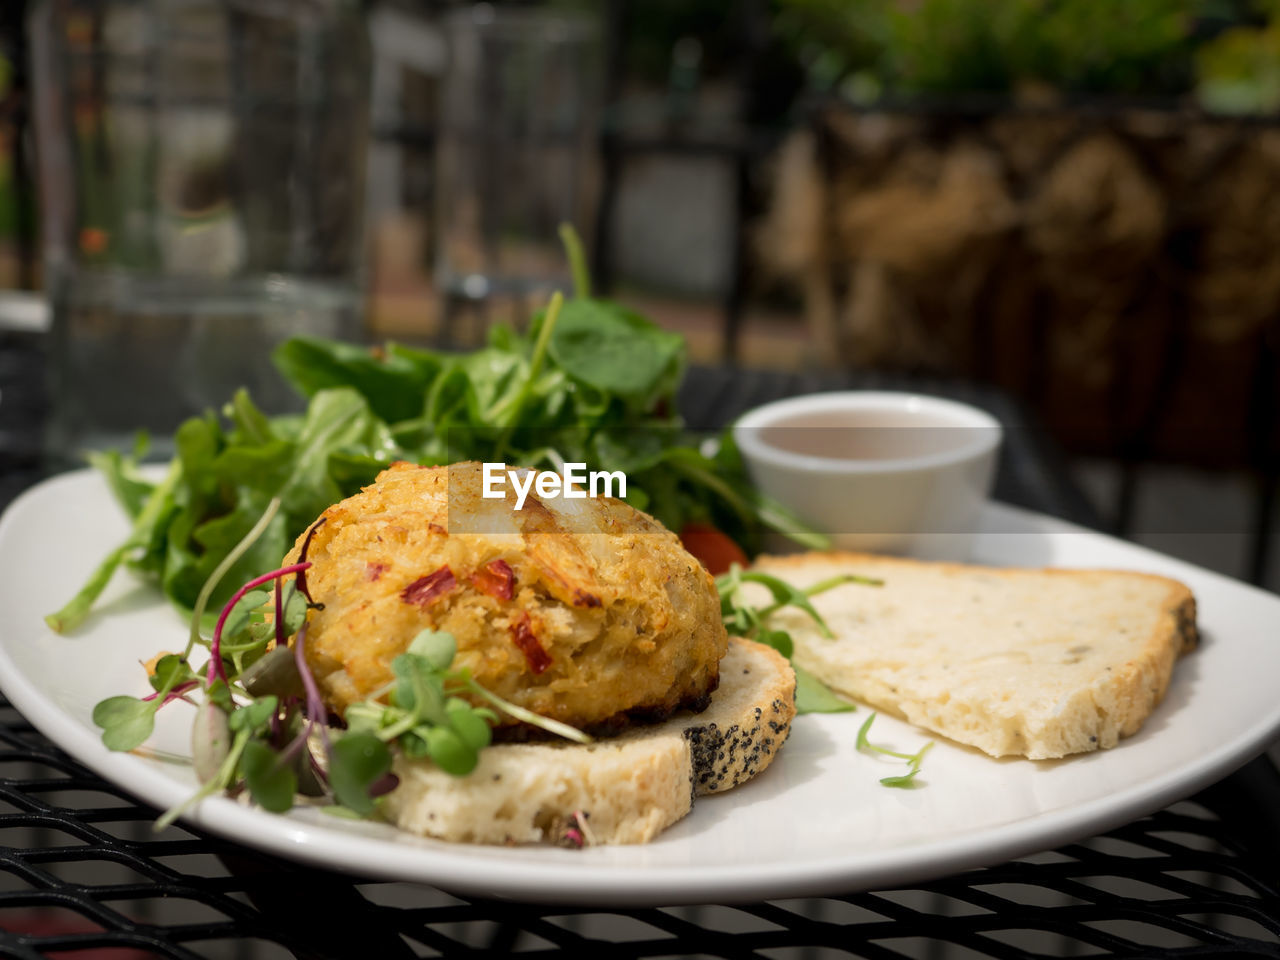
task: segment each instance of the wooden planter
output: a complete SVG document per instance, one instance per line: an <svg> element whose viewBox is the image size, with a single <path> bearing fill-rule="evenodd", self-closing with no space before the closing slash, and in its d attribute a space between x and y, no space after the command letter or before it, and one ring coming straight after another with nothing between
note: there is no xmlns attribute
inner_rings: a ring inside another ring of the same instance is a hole
<svg viewBox="0 0 1280 960"><path fill-rule="evenodd" d="M1066 107L1045 109L989 108L929 112L825 110L781 148L770 214L758 233L761 259L799 284L818 359L846 365L918 369L989 379L1031 402L1070 449L1084 453L1153 455L1213 464L1239 462L1269 441L1274 407L1274 339L1280 307L1280 126L1205 117L1171 109Z"/></svg>

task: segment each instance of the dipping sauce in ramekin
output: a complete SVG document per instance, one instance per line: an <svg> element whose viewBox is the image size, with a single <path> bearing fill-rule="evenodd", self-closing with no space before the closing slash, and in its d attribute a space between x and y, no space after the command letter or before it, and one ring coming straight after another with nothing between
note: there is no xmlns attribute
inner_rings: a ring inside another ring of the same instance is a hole
<svg viewBox="0 0 1280 960"><path fill-rule="evenodd" d="M910 554L938 559L965 559L992 483L1002 431L997 420L977 408L940 398L908 393L849 391L806 395L768 404L746 413L732 429L753 481L762 491L790 508L808 525L832 536L835 546L846 549Z"/></svg>

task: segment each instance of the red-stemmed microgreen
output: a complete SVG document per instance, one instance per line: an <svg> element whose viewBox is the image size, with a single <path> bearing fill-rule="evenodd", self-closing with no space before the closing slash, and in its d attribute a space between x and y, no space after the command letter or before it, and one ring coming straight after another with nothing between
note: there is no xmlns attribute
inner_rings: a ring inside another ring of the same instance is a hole
<svg viewBox="0 0 1280 960"><path fill-rule="evenodd" d="M280 506L280 499L272 499L255 525L220 562L203 586L193 610L187 646L182 656L167 655L158 662L153 684L158 695L147 699L125 696L110 697L96 705L92 715L95 724L103 729L102 741L112 751L129 751L139 746L153 733L156 711L171 700L167 694L190 674L189 660L194 647L203 641L200 632L200 624L209 599L221 579L248 550L267 528ZM167 661L173 666L162 671L158 668Z"/></svg>
<svg viewBox="0 0 1280 960"><path fill-rule="evenodd" d="M221 655L221 643L223 629L228 618L238 602L254 588L288 575L301 573L310 566L309 561L287 566L255 578L238 589L222 610L216 624L210 646L210 660L208 668L207 683L212 684L216 677L228 682Z"/></svg>
<svg viewBox="0 0 1280 960"><path fill-rule="evenodd" d="M273 586L273 604L274 616L273 621L275 641L277 648L282 648L287 645L287 635L284 620L283 577L275 579ZM305 571L301 574L305 577Z"/></svg>
<svg viewBox="0 0 1280 960"><path fill-rule="evenodd" d="M304 623L298 630L295 636L293 649L296 667L302 680L306 696L306 713L309 727L318 723L327 750L329 746L327 726L325 722L327 714L320 691L307 663L305 655L305 638L308 626Z"/></svg>
<svg viewBox="0 0 1280 960"><path fill-rule="evenodd" d="M160 705L162 706L175 699L186 699L184 695L200 686L199 682L195 680L191 680L179 684L165 694L163 700ZM142 701L147 702L161 698L161 693L157 690L151 694L141 698Z"/></svg>

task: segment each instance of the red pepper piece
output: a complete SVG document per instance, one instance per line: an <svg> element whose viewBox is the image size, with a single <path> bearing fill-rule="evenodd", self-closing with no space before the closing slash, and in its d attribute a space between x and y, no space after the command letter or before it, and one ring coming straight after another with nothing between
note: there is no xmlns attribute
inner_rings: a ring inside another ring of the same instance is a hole
<svg viewBox="0 0 1280 960"><path fill-rule="evenodd" d="M545 671L552 664L552 659L542 646L533 632L528 612L523 612L520 619L511 625L512 640L524 655L532 672L536 675Z"/></svg>
<svg viewBox="0 0 1280 960"><path fill-rule="evenodd" d="M479 590L491 596L501 600L508 601L513 598L514 590L514 574L511 567L503 560L499 559L490 562L482 568L475 571L471 577L472 584Z"/></svg>
<svg viewBox="0 0 1280 960"><path fill-rule="evenodd" d="M412 582L401 591L400 597L403 602L418 605L424 608L456 587L457 581L447 564L435 571Z"/></svg>

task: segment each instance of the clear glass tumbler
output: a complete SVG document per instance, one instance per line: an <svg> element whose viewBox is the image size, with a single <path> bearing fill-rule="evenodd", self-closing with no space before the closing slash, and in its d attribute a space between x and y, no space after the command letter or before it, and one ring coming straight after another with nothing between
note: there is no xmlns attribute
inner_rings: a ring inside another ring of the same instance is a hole
<svg viewBox="0 0 1280 960"><path fill-rule="evenodd" d="M47 286L52 306L50 452L68 458L87 448L127 444L140 427L162 441L183 418L221 405L242 385L269 411L295 403L270 364L271 347L292 334L362 337L363 221L369 106L369 46L363 17L356 0L40 0L30 20L35 80L35 110Z"/></svg>
<svg viewBox="0 0 1280 960"><path fill-rule="evenodd" d="M528 301L567 284L569 275L558 236L559 224L570 221L583 233L592 220L599 109L599 31L591 20L554 11L531 9L498 9L482 4L453 12L445 21L450 60L443 84L437 154L436 224L437 280L448 304L500 297Z"/></svg>

